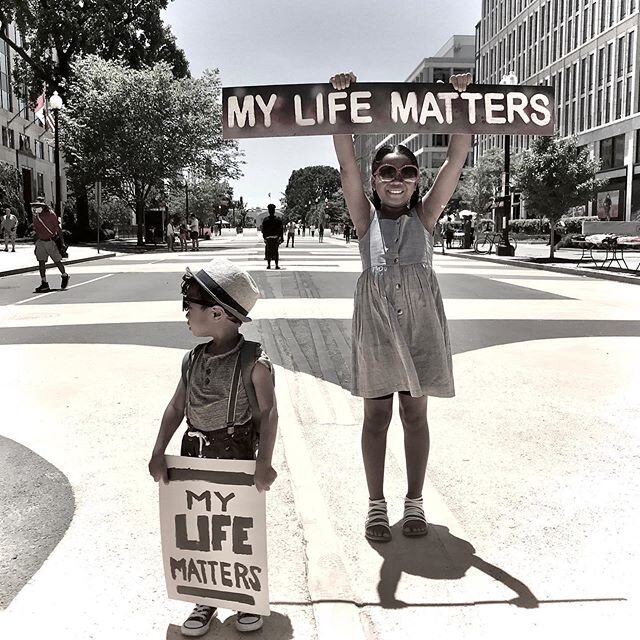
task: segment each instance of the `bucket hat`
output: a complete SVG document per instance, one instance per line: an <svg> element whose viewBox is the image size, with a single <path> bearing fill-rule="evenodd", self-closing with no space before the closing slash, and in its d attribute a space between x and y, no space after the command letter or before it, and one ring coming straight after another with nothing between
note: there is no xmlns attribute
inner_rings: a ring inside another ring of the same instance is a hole
<svg viewBox="0 0 640 640"><path fill-rule="evenodd" d="M196 272L191 271L187 266L186 273L195 279L202 288L219 305L243 322L250 322L251 318L247 316L260 296L259 290L253 278L245 271L232 262L223 258L215 258L204 267Z"/></svg>

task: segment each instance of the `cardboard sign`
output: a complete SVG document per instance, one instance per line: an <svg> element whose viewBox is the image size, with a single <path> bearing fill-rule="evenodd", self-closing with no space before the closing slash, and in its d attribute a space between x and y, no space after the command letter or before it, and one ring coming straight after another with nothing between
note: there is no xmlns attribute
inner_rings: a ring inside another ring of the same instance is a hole
<svg viewBox="0 0 640 640"><path fill-rule="evenodd" d="M166 456L169 473L169 484L159 483L161 532L165 576L169 598L263 615L269 615L265 494L258 492L254 484L255 462L240 460L219 460L172 456Z"/></svg>
<svg viewBox="0 0 640 640"><path fill-rule="evenodd" d="M358 83L343 91L337 91L327 84L316 84L223 88L223 133L225 138L246 138L354 133L361 134L384 133L485 133L540 135L553 135L555 122L554 88L542 86L470 85L465 92L457 92L450 84L404 83Z"/></svg>

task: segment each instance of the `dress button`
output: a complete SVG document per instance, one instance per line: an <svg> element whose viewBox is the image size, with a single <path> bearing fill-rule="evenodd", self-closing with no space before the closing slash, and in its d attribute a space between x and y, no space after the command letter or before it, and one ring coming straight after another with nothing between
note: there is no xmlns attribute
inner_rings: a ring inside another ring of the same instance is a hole
<svg viewBox="0 0 640 640"><path fill-rule="evenodd" d="M211 372L211 369L209 368L206 369L206 373L208 376Z"/></svg>
<svg viewBox="0 0 640 640"><path fill-rule="evenodd" d="M403 314L403 310L402 309L398 309L397 312L397 313L399 316Z"/></svg>
<svg viewBox="0 0 640 640"><path fill-rule="evenodd" d="M210 379L208 378L205 379L205 384L209 385L208 384L210 383Z"/></svg>
<svg viewBox="0 0 640 640"><path fill-rule="evenodd" d="M396 289L399 289L397 290L401 289L401 284L397 283L399 284L396 284Z"/></svg>
<svg viewBox="0 0 640 640"><path fill-rule="evenodd" d="M395 257L397 258L394 258L394 263L398 263L399 262L399 258Z"/></svg>

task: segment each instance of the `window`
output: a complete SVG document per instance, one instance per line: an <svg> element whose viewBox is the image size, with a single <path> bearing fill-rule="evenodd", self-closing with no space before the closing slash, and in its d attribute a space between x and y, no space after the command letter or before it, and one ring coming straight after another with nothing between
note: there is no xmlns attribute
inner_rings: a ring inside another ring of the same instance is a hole
<svg viewBox="0 0 640 640"><path fill-rule="evenodd" d="M616 101L615 112L615 118L618 119L622 117L623 90L623 81L620 79L616 84L616 98L615 103Z"/></svg>
<svg viewBox="0 0 640 640"><path fill-rule="evenodd" d="M633 90L632 77L628 76L626 80L626 90L625 111L625 115L628 116L631 114L631 109L633 97Z"/></svg>
<svg viewBox="0 0 640 640"><path fill-rule="evenodd" d="M7 128L3 126L2 126L1 130L2 140L2 145L4 146L8 146L8 137Z"/></svg>
<svg viewBox="0 0 640 640"><path fill-rule="evenodd" d="M640 163L640 128L636 133L636 157L635 159L636 163Z"/></svg>
<svg viewBox="0 0 640 640"><path fill-rule="evenodd" d="M8 129L8 139L9 143L8 146L13 149L15 149L15 137L14 132L12 129Z"/></svg>
<svg viewBox="0 0 640 640"><path fill-rule="evenodd" d="M617 57L617 77L620 78L624 73L625 68L624 59L625 48L624 44L624 37L618 38Z"/></svg>
<svg viewBox="0 0 640 640"><path fill-rule="evenodd" d="M633 64L635 57L635 49L634 42L635 32L631 32L627 34L627 73L632 73Z"/></svg>
<svg viewBox="0 0 640 640"><path fill-rule="evenodd" d="M451 70L443 68L433 68L433 82L437 82L440 80L447 83L451 74Z"/></svg>
<svg viewBox="0 0 640 640"><path fill-rule="evenodd" d="M433 146L438 147L444 147L448 145L449 141L449 136L446 134L433 134Z"/></svg>
<svg viewBox="0 0 640 640"><path fill-rule="evenodd" d="M35 150L36 156L40 159L44 159L44 145L41 141L37 140L35 142Z"/></svg>
<svg viewBox="0 0 640 640"><path fill-rule="evenodd" d="M603 170L621 167L624 167L624 158L625 136L626 135L622 134L617 136L605 139L600 141L600 153L601 167Z"/></svg>
<svg viewBox="0 0 640 640"><path fill-rule="evenodd" d="M611 82L613 75L613 43L609 43L607 46L607 82Z"/></svg>
<svg viewBox="0 0 640 640"><path fill-rule="evenodd" d="M43 197L45 196L44 187L44 177L43 173L38 172L37 175L37 196L39 197Z"/></svg>
<svg viewBox="0 0 640 640"><path fill-rule="evenodd" d="M53 146L47 145L48 151L48 158L49 162L54 163L55 161L55 150Z"/></svg>
<svg viewBox="0 0 640 640"><path fill-rule="evenodd" d="M27 152L31 152L31 141L29 136L23 134L19 134L19 147L21 151Z"/></svg>

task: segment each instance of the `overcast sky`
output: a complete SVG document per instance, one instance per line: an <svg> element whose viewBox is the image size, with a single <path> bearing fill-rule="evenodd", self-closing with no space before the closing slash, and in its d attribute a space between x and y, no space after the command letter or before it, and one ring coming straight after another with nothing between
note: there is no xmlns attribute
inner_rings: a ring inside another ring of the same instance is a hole
<svg viewBox="0 0 640 640"><path fill-rule="evenodd" d="M327 80L337 72L353 70L361 81L374 82L404 81L423 58L433 56L453 34L473 35L480 16L480 0L173 0L164 16L188 59L192 74L197 78L205 68L219 68L223 86L247 86L273 84L314 83ZM292 170L310 165L325 164L337 166L329 135L239 141L245 156L244 177L233 183L235 199L242 196L249 207L266 206L269 192L278 206Z"/></svg>

